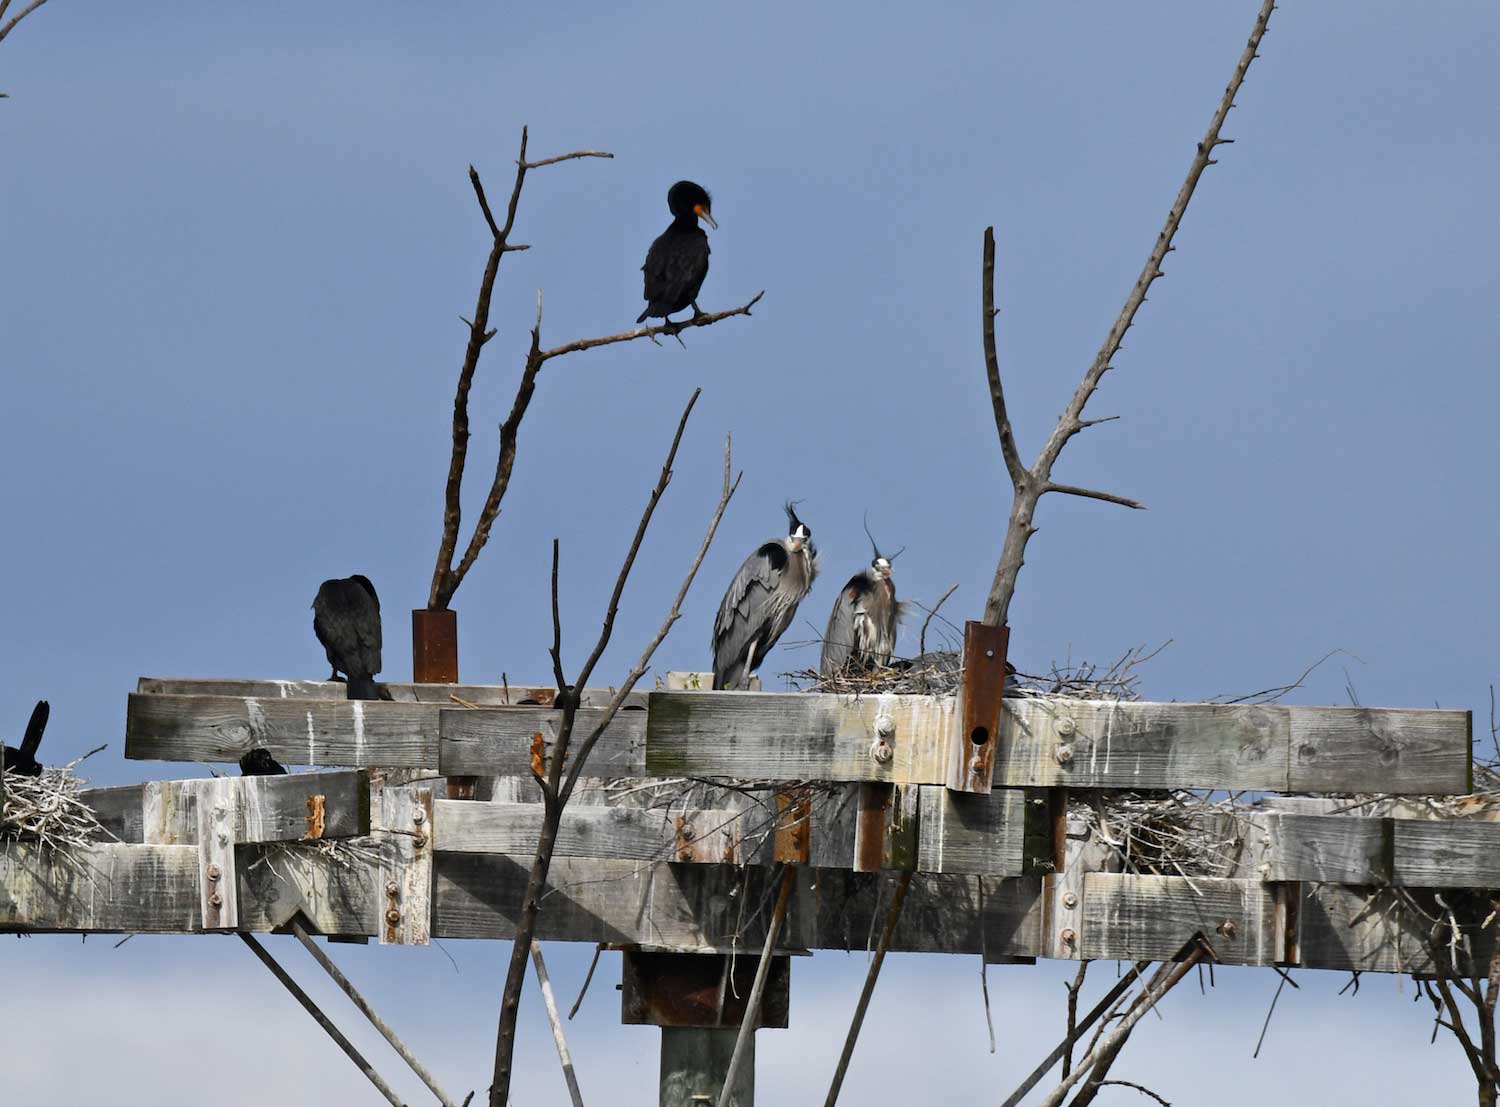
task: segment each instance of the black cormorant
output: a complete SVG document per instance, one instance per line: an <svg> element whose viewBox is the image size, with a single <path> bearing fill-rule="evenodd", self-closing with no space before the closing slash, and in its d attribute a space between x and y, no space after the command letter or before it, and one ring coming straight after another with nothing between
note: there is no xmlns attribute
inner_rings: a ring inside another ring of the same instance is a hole
<svg viewBox="0 0 1500 1107"><path fill-rule="evenodd" d="M700 218L716 230L716 224L711 214L711 198L706 190L691 181L679 181L668 191L668 206L675 220L652 244L643 265L644 281L644 297L649 303L636 322L642 323L649 317L661 317L670 324L669 315L691 306L695 317L702 313L694 303L708 271L710 250L707 235L696 221Z"/></svg>
<svg viewBox="0 0 1500 1107"><path fill-rule="evenodd" d="M281 764L265 749L261 747L257 747L239 759L239 765L243 776L278 775L287 775L287 769Z"/></svg>
<svg viewBox="0 0 1500 1107"><path fill-rule="evenodd" d="M373 700L381 698L373 678L381 669L382 632L378 597L370 580L361 574L347 578L329 580L322 583L313 603L315 633L323 645L332 671L331 680L339 680L340 671L347 676L347 699Z"/></svg>
<svg viewBox="0 0 1500 1107"><path fill-rule="evenodd" d="M790 524L787 538L768 540L745 560L727 589L714 625L713 642L714 689L746 690L766 656L791 623L800 602L807 595L818 572L818 556L808 529L797 516L791 502L784 507Z"/></svg>
<svg viewBox="0 0 1500 1107"><path fill-rule="evenodd" d="M3 765L5 770L21 775L35 777L41 775L42 766L35 757L50 715L49 701L41 700L35 705L19 748L3 746Z"/></svg>

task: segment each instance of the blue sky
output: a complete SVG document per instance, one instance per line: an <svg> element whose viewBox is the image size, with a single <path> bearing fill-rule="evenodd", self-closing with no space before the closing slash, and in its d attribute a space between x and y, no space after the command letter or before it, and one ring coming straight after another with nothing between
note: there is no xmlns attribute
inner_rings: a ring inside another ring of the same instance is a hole
<svg viewBox="0 0 1500 1107"><path fill-rule="evenodd" d="M487 240L465 173L472 161L503 197L521 124L530 124L533 155L604 147L616 160L550 166L531 178L497 291L491 342L474 391L469 514L476 512L540 287L548 343L626 328L639 311L639 259L666 221L666 186L691 176L715 193L714 265L699 303L712 311L767 291L755 313L659 347L634 343L555 361L544 370L505 509L484 557L456 597L466 680L546 679L548 544L562 540L566 657L577 668L680 408L695 385L705 389L600 675L622 675L666 607L716 495L721 437L731 432L745 479L658 669L705 668L713 607L743 554L782 527L781 500L802 497L827 573L802 612L820 626L838 583L867 560L860 515L896 546L900 593L929 603L955 582L951 618L978 615L1010 501L983 384L977 304L981 231L993 222L999 242L1000 354L1023 455L1034 456L1137 274L1251 24L1254 4L1051 4L658 6L649 13L613 5L121 5L54 0L0 45L0 443L0 733L13 736L40 695L53 701L50 760L111 742L88 766L100 784L199 771L122 760L124 698L138 675L321 676L307 605L322 578L363 570L379 585L387 614L387 678L406 678L405 612L424 601L439 529L453 385ZM1150 698L1191 699L1282 684L1331 648L1353 653L1313 674L1298 701L1343 702L1346 673L1365 703L1485 708L1497 611L1492 579L1497 246L1491 66L1500 12L1480 2L1344 1L1281 8L1170 259L1090 412L1122 416L1070 445L1056 476L1145 500L1148 512L1048 498L1011 613L1013 656L1026 669L1173 639L1143 676ZM285 1069L229 1053L222 1103L298 1097L296 1080L358 1081L241 949L208 941L35 939L0 943L5 974L59 1012L6 1030L17 1102L75 1101L108 1087L156 1104L199 1102L162 1043L207 1042L208 980L227 985L248 1034L292 1027ZM1165 1024L1147 1024L1125 1064L1177 1103L1206 1099L1188 1077L1212 1070L1218 1103L1256 1102L1279 1087L1298 1097L1467 1094L1462 1060L1389 980L1368 980L1358 1000L1332 998L1344 980L1308 973L1282 1000L1261 1062L1248 1059L1275 977L1223 972L1216 992L1173 998ZM972 962L900 957L888 971L846 1094L936 1087L888 1061L913 1031L944 1092L985 1095L1013 1084L1060 1027L1063 965L999 973L1000 1055L985 1053ZM351 971L391 997L415 997L410 1018L451 1087L483 1085L504 947L450 944L461 979L440 954L347 950ZM762 1087L794 1092L830 1069L864 961L828 955L798 968L792 1034L764 1035ZM602 988L574 1042L591 1102L640 1102L654 1075L654 1032L615 1026L612 993ZM553 1102L562 1090L534 1008L526 1102ZM582 974L586 950L554 953L561 991ZM782 646L767 674L815 663L815 650Z"/></svg>

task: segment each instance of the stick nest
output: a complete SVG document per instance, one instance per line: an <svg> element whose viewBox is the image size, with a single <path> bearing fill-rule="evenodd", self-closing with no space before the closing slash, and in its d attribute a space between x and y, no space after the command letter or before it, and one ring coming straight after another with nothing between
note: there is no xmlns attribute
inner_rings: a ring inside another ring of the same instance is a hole
<svg viewBox="0 0 1500 1107"><path fill-rule="evenodd" d="M10 772L4 774L5 799L3 816L0 816L0 843L20 842L37 843L50 848L81 847L109 836L90 807L78 796L84 783L70 766L44 768L40 776L32 777Z"/></svg>

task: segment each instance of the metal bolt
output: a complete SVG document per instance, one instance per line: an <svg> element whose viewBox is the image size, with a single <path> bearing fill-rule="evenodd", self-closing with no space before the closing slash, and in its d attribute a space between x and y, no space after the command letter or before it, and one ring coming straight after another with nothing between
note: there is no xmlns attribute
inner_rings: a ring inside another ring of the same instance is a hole
<svg viewBox="0 0 1500 1107"><path fill-rule="evenodd" d="M396 908L392 907L385 914L386 921L389 925L394 926L400 922L400 913Z"/></svg>
<svg viewBox="0 0 1500 1107"><path fill-rule="evenodd" d="M870 746L870 755L877 763L883 765L889 763L893 757L893 748L882 739L878 739Z"/></svg>
<svg viewBox="0 0 1500 1107"><path fill-rule="evenodd" d="M397 882L393 880L387 882L386 887L386 894L390 897L396 897L399 892L399 888Z"/></svg>
<svg viewBox="0 0 1500 1107"><path fill-rule="evenodd" d="M1072 909L1076 907L1077 903L1077 898L1075 894L1071 892L1065 892L1062 898L1062 901L1065 908Z"/></svg>
<svg viewBox="0 0 1500 1107"><path fill-rule="evenodd" d="M982 762L979 756L976 755L970 759L968 766L968 773L978 775L982 769Z"/></svg>
<svg viewBox="0 0 1500 1107"><path fill-rule="evenodd" d="M993 649L986 649L985 654L986 658L992 659L995 655Z"/></svg>
<svg viewBox="0 0 1500 1107"><path fill-rule="evenodd" d="M892 717L886 714L882 714L877 717L875 722L877 734L883 738L889 738L893 736L895 732L895 725Z"/></svg>
<svg viewBox="0 0 1500 1107"><path fill-rule="evenodd" d="M419 850L423 849L427 844L427 837L423 834L419 833L414 836L414 847Z"/></svg>
<svg viewBox="0 0 1500 1107"><path fill-rule="evenodd" d="M209 901L212 907L217 908L221 908L223 901L222 897L219 892L215 892L209 897Z"/></svg>
<svg viewBox="0 0 1500 1107"><path fill-rule="evenodd" d="M224 848L228 843L228 835L224 832L219 832L217 836L219 846Z"/></svg>
<svg viewBox="0 0 1500 1107"><path fill-rule="evenodd" d="M1065 928L1060 933L1060 939L1064 945L1073 946L1076 940L1076 932L1071 928Z"/></svg>
<svg viewBox="0 0 1500 1107"><path fill-rule="evenodd" d="M210 864L207 870L207 876L210 882L217 882L221 877L221 872L219 868L216 864Z"/></svg>
<svg viewBox="0 0 1500 1107"><path fill-rule="evenodd" d="M1057 734L1065 738L1071 736L1076 732L1077 726L1075 721L1072 717L1064 716L1056 719L1055 728Z"/></svg>
<svg viewBox="0 0 1500 1107"><path fill-rule="evenodd" d="M418 808L413 811L412 820L414 824L421 825L425 820L425 812L422 808Z"/></svg>
<svg viewBox="0 0 1500 1107"><path fill-rule="evenodd" d="M1217 932L1221 935L1231 940L1235 938L1237 933L1237 924L1231 919L1224 919L1216 928Z"/></svg>
<svg viewBox="0 0 1500 1107"><path fill-rule="evenodd" d="M691 825L684 824L681 829L682 838L687 841L692 841L695 837L695 831Z"/></svg>
<svg viewBox="0 0 1500 1107"><path fill-rule="evenodd" d="M1066 765L1072 761L1074 755L1072 746L1068 744L1060 744L1055 747L1054 755L1057 762L1061 765Z"/></svg>

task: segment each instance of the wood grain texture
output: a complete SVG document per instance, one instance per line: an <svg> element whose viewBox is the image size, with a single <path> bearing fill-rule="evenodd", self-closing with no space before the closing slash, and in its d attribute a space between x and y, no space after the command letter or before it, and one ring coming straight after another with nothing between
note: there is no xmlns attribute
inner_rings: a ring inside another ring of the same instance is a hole
<svg viewBox="0 0 1500 1107"><path fill-rule="evenodd" d="M1336 708L1303 707L1292 709L1290 778L1284 791L1317 791L1458 794L1468 793L1472 786L1471 758L1472 712L1434 709Z"/></svg>
<svg viewBox="0 0 1500 1107"><path fill-rule="evenodd" d="M564 811L553 857L712 863L738 862L746 814L735 810L645 810L634 808L581 805L570 802ZM437 801L435 817L438 828L434 846L439 852L504 854L529 860L534 856L545 812L541 803L472 803L460 801Z"/></svg>
<svg viewBox="0 0 1500 1107"><path fill-rule="evenodd" d="M218 778L195 783L197 828L198 878L202 924L205 930L222 929L231 930L238 928L238 880L235 859L237 811L237 792L230 778Z"/></svg>
<svg viewBox="0 0 1500 1107"><path fill-rule="evenodd" d="M424 788L395 787L385 789L382 796L379 896L381 916L379 933L381 945L426 945L430 943L432 930L434 803L431 790ZM449 801L458 806L466 806L466 801Z"/></svg>
<svg viewBox="0 0 1500 1107"><path fill-rule="evenodd" d="M541 707L503 707L476 710L450 709L441 710L440 729L441 740L440 767L445 774L468 774L484 776L523 775L530 771L533 735L543 735L543 747L549 757L561 716L557 710ZM594 748L584 769L588 776L594 778L644 775L645 711L621 709ZM577 714L574 733L580 743L604 716L603 708L581 708Z"/></svg>
<svg viewBox="0 0 1500 1107"><path fill-rule="evenodd" d="M1236 875L1268 881L1305 881L1362 884L1385 882L1392 877L1393 820L1329 815L1311 815L1288 812L1267 812L1244 815L1238 821L1238 832L1244 844Z"/></svg>
<svg viewBox="0 0 1500 1107"><path fill-rule="evenodd" d="M1259 965L1274 964L1279 956L1274 896L1262 882L1213 878L1150 877L1097 873L1085 876L1080 956L1086 959L1171 960L1193 934L1201 931L1222 963Z"/></svg>
<svg viewBox="0 0 1500 1107"><path fill-rule="evenodd" d="M323 796L323 838L366 836L370 830L369 774L363 770L332 770L283 776L223 778L231 782L236 794L234 836L239 843L297 840L309 836L308 803L314 796ZM91 806L107 831L122 843L197 844L197 787L205 783L204 779L167 781L82 790L79 797ZM146 812L150 810L150 833L148 838Z"/></svg>
<svg viewBox="0 0 1500 1107"><path fill-rule="evenodd" d="M287 765L437 767L439 711L436 706L365 701L337 701L136 694L129 696L126 732L126 758L208 762L233 762L253 748L264 747L278 760Z"/></svg>
<svg viewBox="0 0 1500 1107"><path fill-rule="evenodd" d="M1302 963L1306 966L1342 970L1430 974L1434 968L1424 940L1429 924L1414 913L1397 906L1395 893L1387 889L1332 885L1304 885L1299 912L1299 939ZM1474 956L1486 966L1493 950L1493 927L1467 932ZM1463 947L1459 949L1460 967L1467 976L1469 967Z"/></svg>
<svg viewBox="0 0 1500 1107"><path fill-rule="evenodd" d="M956 716L952 700L917 696L876 695L856 697L812 693L654 692L649 696L646 744L646 774L897 783L941 783L945 777L946 744ZM892 759L882 764L870 750L877 738L877 719L890 719Z"/></svg>
<svg viewBox="0 0 1500 1107"><path fill-rule="evenodd" d="M1027 873L1023 850L1025 823L1025 796L1019 789L997 789L987 794L957 792L941 786L920 786L919 838L916 869L926 872L1019 876Z"/></svg>
<svg viewBox="0 0 1500 1107"><path fill-rule="evenodd" d="M1500 888L1500 823L1476 820L1433 821L1391 820L1394 827L1393 882L1410 887L1455 887ZM1376 822L1386 820L1358 820Z"/></svg>
<svg viewBox="0 0 1500 1107"><path fill-rule="evenodd" d="M346 699L346 686L341 682L306 680L260 680L140 677L136 691L143 694L248 697L264 699L312 699L341 701ZM379 685L396 702L462 706L458 701L486 706L515 705L551 706L556 696L556 687L518 684L500 685L390 682ZM606 687L584 689L581 700L583 706L606 706L615 692ZM645 706L646 692L632 692L625 700L626 705Z"/></svg>

